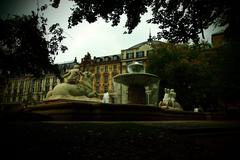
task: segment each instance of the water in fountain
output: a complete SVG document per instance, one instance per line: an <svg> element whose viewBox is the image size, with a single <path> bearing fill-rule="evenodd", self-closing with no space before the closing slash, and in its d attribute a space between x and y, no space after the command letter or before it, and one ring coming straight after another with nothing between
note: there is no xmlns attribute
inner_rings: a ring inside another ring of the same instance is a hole
<svg viewBox="0 0 240 160"><path fill-rule="evenodd" d="M149 104L151 98L151 103L156 105L157 103L158 86L159 80L158 76L149 73L145 73L144 65L138 62L133 62L133 63L129 65L127 69L128 73L120 74L114 77L114 82L123 85L127 86L128 90L127 92L128 104ZM118 91L122 92L121 89L116 89L116 91L121 98L122 94Z"/></svg>

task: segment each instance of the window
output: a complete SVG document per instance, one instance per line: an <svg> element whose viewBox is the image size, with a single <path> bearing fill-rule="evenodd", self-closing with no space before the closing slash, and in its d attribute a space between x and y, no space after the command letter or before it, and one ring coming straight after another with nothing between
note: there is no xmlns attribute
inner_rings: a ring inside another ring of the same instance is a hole
<svg viewBox="0 0 240 160"><path fill-rule="evenodd" d="M13 94L13 102L16 102L17 93L18 89L18 81L16 79L14 83Z"/></svg>
<svg viewBox="0 0 240 160"><path fill-rule="evenodd" d="M116 72L117 72L117 65L113 65L113 71Z"/></svg>
<svg viewBox="0 0 240 160"><path fill-rule="evenodd" d="M14 89L16 89L17 91L18 87L18 81L16 79L14 82Z"/></svg>
<svg viewBox="0 0 240 160"><path fill-rule="evenodd" d="M109 61L109 57L104 57L104 61L106 62Z"/></svg>
<svg viewBox="0 0 240 160"><path fill-rule="evenodd" d="M12 89L12 83L9 83L8 86L8 93L10 96Z"/></svg>
<svg viewBox="0 0 240 160"><path fill-rule="evenodd" d="M24 81L22 80L20 81L19 94L22 95L23 95L24 83Z"/></svg>
<svg viewBox="0 0 240 160"><path fill-rule="evenodd" d="M50 84L50 79L48 78L46 78L45 89L46 94L49 90Z"/></svg>
<svg viewBox="0 0 240 160"><path fill-rule="evenodd" d="M108 92L108 85L104 85L104 92Z"/></svg>
<svg viewBox="0 0 240 160"><path fill-rule="evenodd" d="M118 60L118 56L113 56L113 60Z"/></svg>
<svg viewBox="0 0 240 160"><path fill-rule="evenodd" d="M136 58L139 58L144 57L144 51L140 51L136 52Z"/></svg>
<svg viewBox="0 0 240 160"><path fill-rule="evenodd" d="M28 90L29 84L28 80L24 80L26 81L23 83L25 83L24 88L24 92L27 92Z"/></svg>
<svg viewBox="0 0 240 160"><path fill-rule="evenodd" d="M101 72L104 72L104 66L101 66Z"/></svg>
<svg viewBox="0 0 240 160"><path fill-rule="evenodd" d="M100 81L100 76L96 76L96 83L99 83Z"/></svg>
<svg viewBox="0 0 240 160"><path fill-rule="evenodd" d="M99 93L100 88L98 84L96 87L96 92Z"/></svg>
<svg viewBox="0 0 240 160"><path fill-rule="evenodd" d="M105 75L104 78L104 83L108 83L108 75Z"/></svg>
<svg viewBox="0 0 240 160"><path fill-rule="evenodd" d="M98 65L96 68L96 73L99 73L100 71L100 67Z"/></svg>
<svg viewBox="0 0 240 160"><path fill-rule="evenodd" d="M127 53L126 56L127 59L131 59L134 58L133 52L129 52L131 53Z"/></svg>
<svg viewBox="0 0 240 160"><path fill-rule="evenodd" d="M96 59L97 62L101 62L101 59L99 58Z"/></svg>
<svg viewBox="0 0 240 160"><path fill-rule="evenodd" d="M30 92L34 92L35 85L35 81L36 80L32 79L31 84L31 88Z"/></svg>
<svg viewBox="0 0 240 160"><path fill-rule="evenodd" d="M40 79L38 83L38 92L41 92L42 88L42 79Z"/></svg>
<svg viewBox="0 0 240 160"><path fill-rule="evenodd" d="M105 66L104 70L107 74L108 70L108 66Z"/></svg>

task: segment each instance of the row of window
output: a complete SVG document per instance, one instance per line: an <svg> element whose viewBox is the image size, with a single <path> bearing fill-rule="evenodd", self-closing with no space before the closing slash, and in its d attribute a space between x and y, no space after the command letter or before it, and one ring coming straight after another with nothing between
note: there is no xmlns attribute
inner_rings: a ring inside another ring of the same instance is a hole
<svg viewBox="0 0 240 160"><path fill-rule="evenodd" d="M109 75L108 74L104 74L104 83L107 83L109 80ZM100 83L100 80L101 76L100 75L96 75L95 77L96 79L96 83ZM112 75L112 76L116 76L118 73L117 72L113 72Z"/></svg>
<svg viewBox="0 0 240 160"><path fill-rule="evenodd" d="M108 75L105 75L104 78L104 83L108 83L109 77L108 79ZM100 76L96 76L96 83L100 83Z"/></svg>
<svg viewBox="0 0 240 160"><path fill-rule="evenodd" d="M119 60L120 58L120 57L116 55L114 56L110 57L112 56L107 56L103 58L99 58L101 57L96 58L96 62L99 62L97 63L102 62L107 62L112 60L115 61Z"/></svg>
<svg viewBox="0 0 240 160"><path fill-rule="evenodd" d="M134 57L134 52L128 52L126 55L126 59L140 58L144 57L144 51L137 51L136 53L136 57Z"/></svg>
<svg viewBox="0 0 240 160"><path fill-rule="evenodd" d="M144 53L144 51L137 51L136 54L136 56L134 56L134 52L127 52L126 57L126 59L141 58L145 56ZM112 60L110 57L98 58L97 57L96 62L105 62L113 60L118 60L121 58L118 56L113 56ZM148 50L147 53L148 55Z"/></svg>
<svg viewBox="0 0 240 160"><path fill-rule="evenodd" d="M104 92L109 92L109 86L108 88L109 85L108 84L104 84ZM96 85L96 92L99 93L100 93L100 85Z"/></svg>
<svg viewBox="0 0 240 160"><path fill-rule="evenodd" d="M109 68L108 64L107 66L106 64L105 66L101 68L103 70L105 70L103 71L107 73L110 71L108 70L112 68L111 67ZM113 72L117 72L117 65L113 65ZM100 68L100 66L97 66L96 69L96 73L100 73Z"/></svg>
<svg viewBox="0 0 240 160"><path fill-rule="evenodd" d="M7 94L10 95L11 93L13 91L13 95L14 94L20 93L18 94L22 95L24 91L29 93L32 92L40 92L44 89L42 88L43 82L43 80L41 79L37 81L35 80L33 80L29 83L25 83L25 87L24 85L24 81L22 80L18 81L14 81L12 85L11 82L8 86L7 90ZM50 80L48 77L45 82L45 89L44 91L48 92L50 87ZM57 85L57 79L55 78L53 78L52 88ZM18 82L19 84L19 89L18 88ZM13 86L13 90L12 91L12 88ZM34 84L37 83L36 85ZM18 93L18 89L19 91Z"/></svg>

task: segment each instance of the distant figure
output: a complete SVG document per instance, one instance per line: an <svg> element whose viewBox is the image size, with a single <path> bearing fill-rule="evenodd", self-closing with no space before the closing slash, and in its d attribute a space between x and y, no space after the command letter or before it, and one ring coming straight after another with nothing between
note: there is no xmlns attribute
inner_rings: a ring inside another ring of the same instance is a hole
<svg viewBox="0 0 240 160"><path fill-rule="evenodd" d="M107 92L105 92L103 96L102 102L105 103L109 103L109 93Z"/></svg>

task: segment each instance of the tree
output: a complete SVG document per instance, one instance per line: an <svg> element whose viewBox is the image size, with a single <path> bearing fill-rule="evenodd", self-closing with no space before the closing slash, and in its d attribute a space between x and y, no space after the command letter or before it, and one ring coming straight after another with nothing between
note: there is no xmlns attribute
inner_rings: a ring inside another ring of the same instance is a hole
<svg viewBox="0 0 240 160"><path fill-rule="evenodd" d="M211 25L222 26L228 25L226 32L227 38L234 40L239 40L239 30L240 24L237 1L231 0L73 0L76 4L72 10L72 14L69 18L69 27L75 26L85 20L91 23L95 22L100 16L108 22L111 21L113 26L118 25L121 15L126 14L127 16L127 20L125 26L128 30L128 33L131 33L133 29L137 26L140 21L143 14L147 12L147 8L150 7L153 12L153 17L147 21L150 23L158 24L160 31L158 34L158 38L164 38L171 42L176 43L181 42L185 43L191 40L195 43L199 43L199 32L204 36L203 31ZM52 1L52 6L56 8L59 6L60 0L49 0Z"/></svg>
<svg viewBox="0 0 240 160"><path fill-rule="evenodd" d="M202 33L204 38L203 30L208 28L211 25L222 26L229 25L228 30L228 37L234 38L239 40L239 37L234 36L239 32L237 29L239 25L239 18L237 6L236 2L232 0L190 0L192 1L186 0L162 0L164 1L155 0L152 5L153 17L149 22L159 24L159 28L163 31L157 35L161 38L165 38L169 40L174 43L179 42L187 42L190 38L193 42L198 43L199 39L198 33Z"/></svg>
<svg viewBox="0 0 240 160"><path fill-rule="evenodd" d="M240 87L240 65L239 61L240 57L239 51L240 49L239 45L240 46L239 42L236 42L232 43L228 43L216 49L216 52L209 57L210 67L212 71L213 77L213 82L214 80L213 86L215 91L215 95L217 95L222 101L225 105L232 104L230 105L235 105L235 107L240 107L240 100L239 102L240 96L239 97Z"/></svg>
<svg viewBox="0 0 240 160"><path fill-rule="evenodd" d="M211 52L203 52L202 49L186 45L178 45L166 44L164 45L153 45L153 50L149 57L147 69L148 72L158 75L160 78L160 86L159 84L160 96L158 97L162 98L164 94L164 88L175 88L177 95L176 100L182 105L184 110L193 110L194 107L201 106L207 111L211 105L218 109L216 97L211 96L215 91L211 85L215 82L212 81L212 73L210 68L209 70L209 60L208 58Z"/></svg>
<svg viewBox="0 0 240 160"><path fill-rule="evenodd" d="M47 19L42 16L40 16L33 11L31 15L15 16L9 17L6 19L0 19L0 64L1 74L22 75L20 74L30 73L36 75L34 76L40 75L45 72L46 73L49 71L57 71L53 64L54 56L58 54L59 49L63 52L67 49L66 46L61 45L61 41L66 37L62 36L63 30L59 26L59 24L55 24L49 28L49 33L46 29L46 25ZM46 38L47 34L52 36L49 41Z"/></svg>

